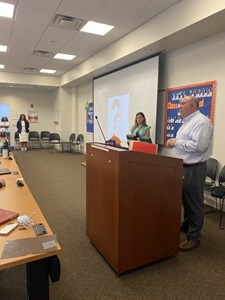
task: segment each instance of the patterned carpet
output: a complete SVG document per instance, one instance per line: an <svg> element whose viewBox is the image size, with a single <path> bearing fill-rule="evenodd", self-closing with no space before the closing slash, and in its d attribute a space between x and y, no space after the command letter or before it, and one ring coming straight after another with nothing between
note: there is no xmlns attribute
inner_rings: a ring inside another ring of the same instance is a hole
<svg viewBox="0 0 225 300"><path fill-rule="evenodd" d="M175 257L140 268L118 276L112 269L86 237L86 222L85 218L86 210L85 200L86 190L85 180L86 169L80 164L85 161L85 155L54 152L52 155L46 149L23 152L17 150L14 154L29 187L48 222L53 232L57 234L58 240L62 248L62 252L59 256L62 270L60 281L53 284L50 281L50 300L87 300L91 299L102 300L135 300L160 299L171 300L176 299L189 300L202 299L219 300L225 299L224 273L225 267L225 231L219 229L219 213L205 215L205 222L202 234L202 241L201 246L190 252L182 253ZM26 293L25 266L0 271L0 300L26 299ZM181 232L181 240L185 240L185 235Z"/></svg>

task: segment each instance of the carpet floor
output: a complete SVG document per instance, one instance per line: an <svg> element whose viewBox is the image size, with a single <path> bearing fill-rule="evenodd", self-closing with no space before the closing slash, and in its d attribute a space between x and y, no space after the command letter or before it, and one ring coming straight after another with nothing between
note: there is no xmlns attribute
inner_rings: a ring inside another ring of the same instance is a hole
<svg viewBox="0 0 225 300"><path fill-rule="evenodd" d="M80 164L86 160L85 155L55 152L51 154L45 149L22 152L17 149L14 154L25 180L54 233L56 233L62 252L59 256L61 264L61 277L59 282L50 283L50 300L109 300L113 299L124 300L146 300L151 299L180 300L200 300L220 300L225 299L225 287L223 283L225 270L225 231L219 229L219 213L205 215L204 227L202 231L201 246L190 252L182 253L175 257L142 267L118 276L90 242L86 235L86 169ZM26 279L25 266L14 267L0 272L0 300L27 299L26 290ZM185 235L181 232L181 241L185 240Z"/></svg>

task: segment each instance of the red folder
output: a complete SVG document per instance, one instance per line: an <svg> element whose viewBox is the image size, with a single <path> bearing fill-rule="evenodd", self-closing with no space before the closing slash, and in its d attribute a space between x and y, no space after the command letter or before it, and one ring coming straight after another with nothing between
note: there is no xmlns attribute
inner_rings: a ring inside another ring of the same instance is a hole
<svg viewBox="0 0 225 300"><path fill-rule="evenodd" d="M1 209L0 210L0 224L2 224L11 220L19 216L19 213L7 210Z"/></svg>
<svg viewBox="0 0 225 300"><path fill-rule="evenodd" d="M133 144L132 149L133 151L142 152L150 154L157 154L158 150L158 145L156 144L147 143L143 142L134 141Z"/></svg>

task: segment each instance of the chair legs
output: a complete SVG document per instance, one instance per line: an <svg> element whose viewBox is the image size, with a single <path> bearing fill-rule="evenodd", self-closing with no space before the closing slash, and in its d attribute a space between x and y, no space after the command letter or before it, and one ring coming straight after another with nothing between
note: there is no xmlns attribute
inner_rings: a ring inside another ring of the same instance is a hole
<svg viewBox="0 0 225 300"><path fill-rule="evenodd" d="M58 151L55 146L57 145L61 145L58 143L49 143L48 146L48 152L52 154L52 153L55 151L53 150Z"/></svg>
<svg viewBox="0 0 225 300"><path fill-rule="evenodd" d="M217 198L216 200L216 208L214 209L210 209L205 211L204 214L217 213L218 209L217 204ZM205 199L207 199L205 200L209 199L206 195L204 198Z"/></svg>
<svg viewBox="0 0 225 300"><path fill-rule="evenodd" d="M223 209L224 203L224 199L219 199L221 200L220 203L220 223L219 228L222 230L224 230L224 227L222 225Z"/></svg>
<svg viewBox="0 0 225 300"><path fill-rule="evenodd" d="M224 227L222 226L223 210L224 204L224 200L225 199L221 198L216 198L216 209L213 209L205 211L205 214L215 213L219 212L218 211L220 211L220 213L219 228L222 230L224 230ZM218 209L218 199L219 199L219 210Z"/></svg>
<svg viewBox="0 0 225 300"><path fill-rule="evenodd" d="M63 142L61 143L62 151L62 152L66 152L71 153L72 151L72 147L70 142Z"/></svg>
<svg viewBox="0 0 225 300"><path fill-rule="evenodd" d="M54 150L54 144L49 143L48 146L48 152L52 154Z"/></svg>
<svg viewBox="0 0 225 300"><path fill-rule="evenodd" d="M217 208L215 209L211 209L204 212L205 214L216 213L217 212Z"/></svg>

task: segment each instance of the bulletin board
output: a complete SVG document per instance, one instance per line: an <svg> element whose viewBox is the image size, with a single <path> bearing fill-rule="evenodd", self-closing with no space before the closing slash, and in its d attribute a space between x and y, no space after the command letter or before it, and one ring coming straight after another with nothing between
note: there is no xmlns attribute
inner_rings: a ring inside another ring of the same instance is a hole
<svg viewBox="0 0 225 300"><path fill-rule="evenodd" d="M94 111L93 113L93 102L88 102L86 109L86 132L89 133L93 133L93 119L94 121L93 115Z"/></svg>
<svg viewBox="0 0 225 300"><path fill-rule="evenodd" d="M209 118L212 124L214 123L214 111L215 103L216 85L216 81L210 81L208 82L200 83L188 85L172 88L168 88L166 92L166 107L164 127L164 146L167 140L171 138L175 137L178 130L181 126L183 121L179 111L180 102L183 97L192 95L198 99L199 103L199 111Z"/></svg>

